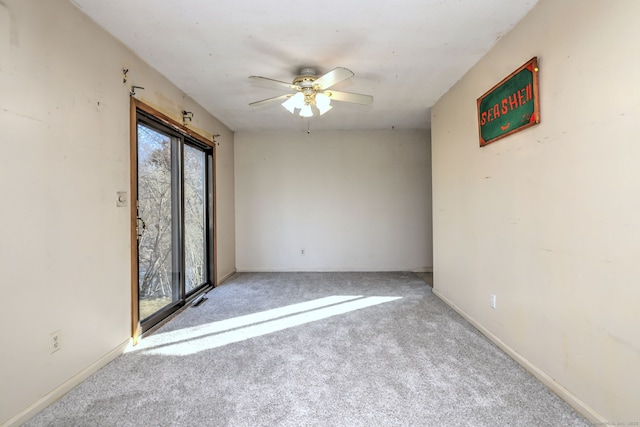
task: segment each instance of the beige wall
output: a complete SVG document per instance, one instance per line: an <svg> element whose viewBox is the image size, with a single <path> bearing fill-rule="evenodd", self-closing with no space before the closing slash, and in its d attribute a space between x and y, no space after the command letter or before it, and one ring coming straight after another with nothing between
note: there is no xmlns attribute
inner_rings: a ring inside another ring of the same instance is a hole
<svg viewBox="0 0 640 427"><path fill-rule="evenodd" d="M235 149L237 267L238 271L377 271L400 270L423 271L431 268L430 140L428 131L389 131L322 132L236 132Z"/></svg>
<svg viewBox="0 0 640 427"><path fill-rule="evenodd" d="M437 103L432 112L434 243L435 290L496 340L507 347L594 421L640 422L640 290L637 265L640 258L640 152L639 138L640 96L638 51L640 2L633 0L541 0L531 13ZM475 99L534 55L540 59L541 124L479 149ZM497 294L497 309L489 308L490 294Z"/></svg>
<svg viewBox="0 0 640 427"><path fill-rule="evenodd" d="M204 130L205 135L220 133L217 164L219 276L230 274L235 269L233 177L233 133L64 0L5 0L0 3L0 119L2 153L0 157L0 259L2 306L0 313L0 424L29 411L75 380L95 363L99 364L117 354L130 336L130 285L129 208L116 208L116 191L129 191L129 84L144 86L138 97L178 120L183 109L195 112L193 127ZM62 349L53 354L49 353L50 332L61 330ZM122 83L122 67L129 68L128 85Z"/></svg>

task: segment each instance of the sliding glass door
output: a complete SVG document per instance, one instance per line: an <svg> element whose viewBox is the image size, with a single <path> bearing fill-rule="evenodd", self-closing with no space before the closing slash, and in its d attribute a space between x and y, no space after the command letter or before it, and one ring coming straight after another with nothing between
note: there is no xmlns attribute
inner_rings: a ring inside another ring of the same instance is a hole
<svg viewBox="0 0 640 427"><path fill-rule="evenodd" d="M137 178L137 210L138 318L143 332L156 324L185 304L189 298L214 284L212 238L213 226L213 176L212 172L213 158L212 148L138 111L136 132Z"/></svg>
<svg viewBox="0 0 640 427"><path fill-rule="evenodd" d="M184 148L184 204L185 246L184 250L185 256L186 292L192 291L206 281L207 250L206 237L207 224L206 217L206 154L198 148L187 145Z"/></svg>
<svg viewBox="0 0 640 427"><path fill-rule="evenodd" d="M172 170L172 151L177 139L140 123L138 123L138 216L139 220L138 259L139 303L139 316L143 321L157 312L177 302L180 297L179 284L175 274L180 270L174 261L174 248L177 243L174 230L175 194L173 190L175 186Z"/></svg>

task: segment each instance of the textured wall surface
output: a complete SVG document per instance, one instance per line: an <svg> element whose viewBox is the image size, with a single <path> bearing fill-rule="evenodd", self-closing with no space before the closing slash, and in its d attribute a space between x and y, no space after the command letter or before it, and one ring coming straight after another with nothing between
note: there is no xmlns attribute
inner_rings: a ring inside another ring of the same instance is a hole
<svg viewBox="0 0 640 427"><path fill-rule="evenodd" d="M507 36L437 103L432 112L434 243L434 276L435 290L569 392L589 410L610 422L640 421L637 386L640 382L639 287L637 281L637 261L640 254L640 181L638 127L640 112L640 87L637 80L638 60L636 41L640 39L640 28L635 21L640 14L639 1L542 1ZM540 76L541 124L479 149L476 99L534 55L539 58ZM497 295L497 308L490 308L490 294Z"/></svg>
<svg viewBox="0 0 640 427"><path fill-rule="evenodd" d="M2 338L0 363L0 424L23 412L94 364L109 357L129 339L131 330L130 233L130 208L116 207L116 191L130 191L129 134L130 84L146 87L137 91L139 98L179 121L183 109L194 111L193 127L207 135L219 134L217 187L218 191L219 275L227 274L235 269L233 178L233 134L166 80L66 1L7 0L0 3L0 120L2 151L0 158L0 190L3 200L0 210L0 286L4 303L0 315ZM50 355L50 333L57 330L61 335L61 349ZM122 68L129 68L128 84L123 84Z"/></svg>
<svg viewBox="0 0 640 427"><path fill-rule="evenodd" d="M282 132L236 133L235 145L237 250L237 267L239 271L423 271L431 268L431 245L430 154L429 133L425 131L362 131L334 132L312 131L309 135L305 132Z"/></svg>

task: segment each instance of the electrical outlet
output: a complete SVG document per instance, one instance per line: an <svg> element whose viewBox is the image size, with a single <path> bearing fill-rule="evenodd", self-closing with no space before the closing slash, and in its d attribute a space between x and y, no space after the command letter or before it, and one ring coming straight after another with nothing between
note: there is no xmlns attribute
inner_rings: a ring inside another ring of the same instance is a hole
<svg viewBox="0 0 640 427"><path fill-rule="evenodd" d="M53 353L61 349L61 334L60 330L58 330L53 332L50 335L50 341L49 345L50 353Z"/></svg>
<svg viewBox="0 0 640 427"><path fill-rule="evenodd" d="M494 309L496 309L496 296L495 294L491 294L490 297L490 307Z"/></svg>

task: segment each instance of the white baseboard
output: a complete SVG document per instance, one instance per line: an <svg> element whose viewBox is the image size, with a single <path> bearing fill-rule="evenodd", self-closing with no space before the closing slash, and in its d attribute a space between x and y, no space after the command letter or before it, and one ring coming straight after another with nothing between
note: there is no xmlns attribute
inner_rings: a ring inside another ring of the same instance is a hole
<svg viewBox="0 0 640 427"><path fill-rule="evenodd" d="M92 364L40 399L4 423L1 427L16 427L21 425L51 404L59 399L91 375L96 372L116 358L121 355L129 344L131 340L127 339L100 359Z"/></svg>
<svg viewBox="0 0 640 427"><path fill-rule="evenodd" d="M225 281L227 280L235 274L236 274L237 271L235 269L223 276L217 280L216 286L221 284Z"/></svg>
<svg viewBox="0 0 640 427"><path fill-rule="evenodd" d="M599 414L584 402L565 388L551 377L524 357L479 323L455 304L442 295L438 290L434 288L433 293L470 323L478 330L507 354L562 399L575 410L592 423L600 425L609 425L607 421Z"/></svg>

